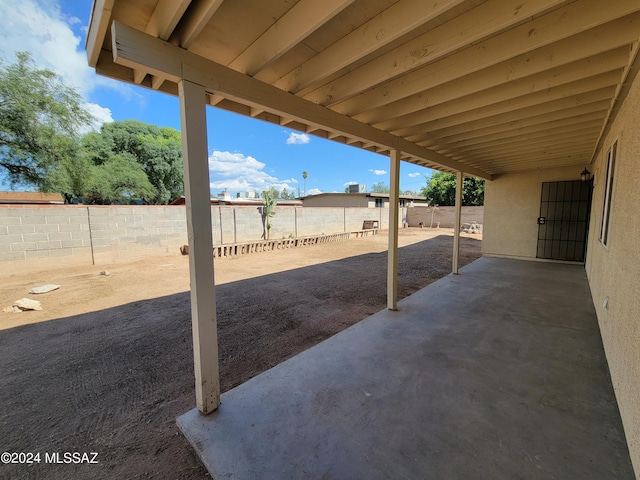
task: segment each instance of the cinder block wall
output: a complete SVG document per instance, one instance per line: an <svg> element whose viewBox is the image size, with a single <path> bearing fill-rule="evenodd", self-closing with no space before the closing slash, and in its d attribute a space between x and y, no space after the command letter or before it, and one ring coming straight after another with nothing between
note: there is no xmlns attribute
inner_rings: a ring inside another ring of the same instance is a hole
<svg viewBox="0 0 640 480"><path fill-rule="evenodd" d="M234 207L235 221L235 243L254 241L263 237L264 229L262 221L262 217L260 211L260 207L248 206L246 207ZM281 213L282 208L276 208L276 217Z"/></svg>
<svg viewBox="0 0 640 480"><path fill-rule="evenodd" d="M86 207L63 206L0 206L0 262L3 266L2 270L7 274L16 266L23 268L30 265L34 266L51 267L61 265L74 265L91 263L91 241L89 227L88 211Z"/></svg>
<svg viewBox="0 0 640 480"><path fill-rule="evenodd" d="M407 207L407 222L410 227L418 227L421 221L428 228L432 223L432 207L419 206ZM441 228L453 228L455 224L455 207L451 206L438 206L433 213L433 228L439 223ZM483 224L484 210L484 206L462 206L462 223L470 223L475 222L479 224Z"/></svg>
<svg viewBox="0 0 640 480"><path fill-rule="evenodd" d="M88 207L90 228L95 263L100 264L114 262L120 259L136 259L152 254L169 253L187 242L185 207L165 206L95 206Z"/></svg>
<svg viewBox="0 0 640 480"><path fill-rule="evenodd" d="M188 243L185 206L26 206L4 205L0 207L0 266L4 271L12 268L29 269L40 269L68 265L104 265L123 260L133 260L147 256L177 252L179 247ZM365 220L378 220L381 229L388 229L388 209L357 207L277 207L275 216L271 218L271 238L276 239L338 233L361 230ZM213 206L211 212L213 245L247 242L264 239L264 227L260 206ZM399 224L407 217L407 208L400 210Z"/></svg>
<svg viewBox="0 0 640 480"><path fill-rule="evenodd" d="M296 208L297 232L298 236L307 236L323 234L332 234L345 232L344 215L344 208L328 207L304 207L302 208Z"/></svg>

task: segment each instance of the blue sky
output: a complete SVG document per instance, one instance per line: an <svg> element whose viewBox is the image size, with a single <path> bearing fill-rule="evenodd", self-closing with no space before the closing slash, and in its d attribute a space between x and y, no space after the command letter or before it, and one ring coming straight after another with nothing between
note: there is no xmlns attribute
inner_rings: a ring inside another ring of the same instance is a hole
<svg viewBox="0 0 640 480"><path fill-rule="evenodd" d="M343 192L348 183L360 183L369 187L378 182L389 184L389 158L382 156L211 107L207 107L209 157L211 189L214 194L225 188L232 192L261 191L273 186L304 193L302 171L307 171L306 193ZM30 51L38 66L56 71L68 84L76 87L83 95L87 107L98 119L96 129L105 121L133 119L180 130L178 98L100 77L87 64L84 44L92 4L91 0L0 0L0 57L7 62L14 62L14 52L18 50ZM401 190L418 190L425 185L425 174L431 173L428 169L401 162ZM0 180L0 188L6 188L6 184Z"/></svg>

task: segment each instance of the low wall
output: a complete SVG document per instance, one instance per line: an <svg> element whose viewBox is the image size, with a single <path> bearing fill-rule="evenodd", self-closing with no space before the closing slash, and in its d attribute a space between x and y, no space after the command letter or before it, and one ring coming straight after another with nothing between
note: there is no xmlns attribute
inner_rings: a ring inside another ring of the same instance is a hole
<svg viewBox="0 0 640 480"><path fill-rule="evenodd" d="M108 206L0 205L0 268L9 274L13 269L48 268L66 265L99 265L177 251L180 246L188 243L185 206ZM388 229L388 210L379 208L349 207L276 207L276 214L271 219L271 240L335 234L362 230L364 220L378 220L381 229ZM213 206L211 210L213 246L259 241L264 238L264 227L259 206ZM405 221L408 212L405 207L401 212L399 223Z"/></svg>
<svg viewBox="0 0 640 480"><path fill-rule="evenodd" d="M455 207L451 206L444 206L434 207L417 206L407 208L407 218L408 226L413 227L419 227L422 221L424 227L436 227L438 223L441 228L453 228L455 225ZM478 224L483 224L484 206L463 206L461 218L462 223L470 223L475 222Z"/></svg>

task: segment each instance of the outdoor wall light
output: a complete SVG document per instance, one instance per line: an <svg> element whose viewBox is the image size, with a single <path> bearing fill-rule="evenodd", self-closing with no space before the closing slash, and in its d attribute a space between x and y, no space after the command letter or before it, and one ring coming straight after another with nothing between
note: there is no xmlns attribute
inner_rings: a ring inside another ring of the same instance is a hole
<svg viewBox="0 0 640 480"><path fill-rule="evenodd" d="M583 171L581 173L581 179L583 182L587 182L589 181L591 176L591 172L587 170L586 166Z"/></svg>

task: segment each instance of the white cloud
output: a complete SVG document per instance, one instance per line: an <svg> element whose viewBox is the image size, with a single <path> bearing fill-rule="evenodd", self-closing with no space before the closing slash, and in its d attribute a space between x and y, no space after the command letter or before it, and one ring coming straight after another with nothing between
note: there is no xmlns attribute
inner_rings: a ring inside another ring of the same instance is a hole
<svg viewBox="0 0 640 480"><path fill-rule="evenodd" d="M299 133L291 132L288 137L286 141L287 144L305 144L309 143L310 139L309 135L308 135L304 133Z"/></svg>
<svg viewBox="0 0 640 480"><path fill-rule="evenodd" d="M413 173L409 173L408 176L412 178L413 178L417 177L421 175L419 172L415 172Z"/></svg>
<svg viewBox="0 0 640 480"><path fill-rule="evenodd" d="M297 183L294 179L280 180L264 171L266 164L252 157L238 152L234 153L228 152L214 151L209 158L210 186L211 190L222 190L226 188L230 192L264 191L272 186L281 191L284 187L288 190L295 190L291 183Z"/></svg>
<svg viewBox="0 0 640 480"><path fill-rule="evenodd" d="M376 175L381 176L386 174L387 172L386 170L370 169L369 168L369 172L373 173Z"/></svg>
<svg viewBox="0 0 640 480"><path fill-rule="evenodd" d="M359 183L360 182L353 181L349 181L343 184L344 187L348 187L350 185L355 185Z"/></svg>
<svg viewBox="0 0 640 480"><path fill-rule="evenodd" d="M35 64L40 68L47 68L58 74L66 85L73 87L85 98L97 87L106 87L118 91L124 95L132 96L133 89L125 84L96 75L95 71L88 66L83 39L72 30L71 26L81 23L80 19L63 15L57 0L24 0L18 1L0 0L0 18L2 18L2 29L0 29L0 56L8 63L14 63L14 51L26 51L30 53Z"/></svg>
<svg viewBox="0 0 640 480"><path fill-rule="evenodd" d="M323 193L323 191L317 188L307 189L306 194L307 196L311 195L315 195Z"/></svg>
<svg viewBox="0 0 640 480"><path fill-rule="evenodd" d="M95 120L92 125L82 131L83 134L93 130L95 131L99 130L101 126L105 123L109 123L113 122L112 113L110 109L91 102L86 102L84 105L85 110L94 116Z"/></svg>

